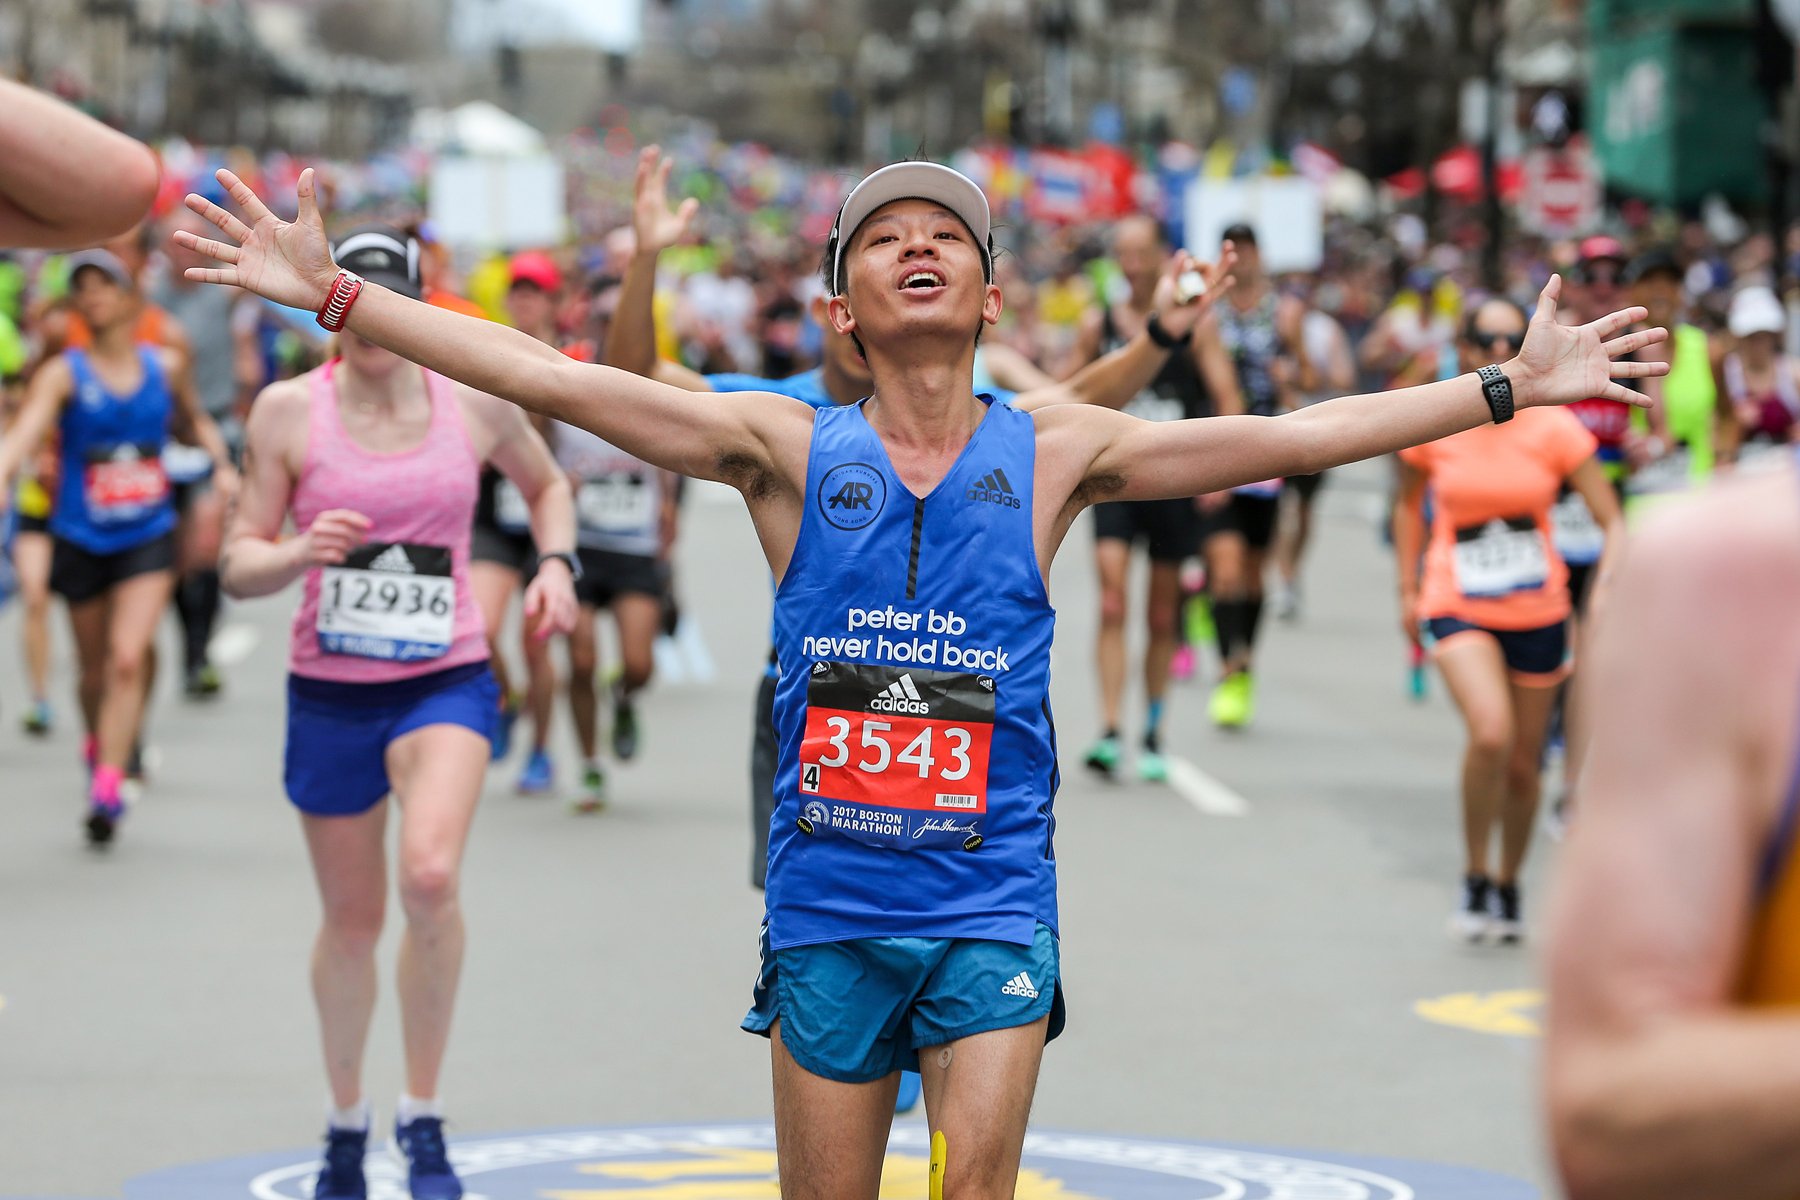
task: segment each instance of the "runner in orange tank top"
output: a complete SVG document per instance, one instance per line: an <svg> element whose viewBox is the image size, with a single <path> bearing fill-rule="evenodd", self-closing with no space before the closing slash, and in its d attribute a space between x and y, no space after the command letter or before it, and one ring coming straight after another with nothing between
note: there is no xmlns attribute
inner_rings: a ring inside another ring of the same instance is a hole
<svg viewBox="0 0 1800 1200"><path fill-rule="evenodd" d="M1792 1200L1800 1188L1800 736L1800 473L1791 467L1730 483L1659 515L1630 547L1597 630L1592 670L1582 676L1597 725L1553 921L1546 1072L1550 1127L1562 1182L1571 1199L1726 1197L1736 1200Z"/></svg>

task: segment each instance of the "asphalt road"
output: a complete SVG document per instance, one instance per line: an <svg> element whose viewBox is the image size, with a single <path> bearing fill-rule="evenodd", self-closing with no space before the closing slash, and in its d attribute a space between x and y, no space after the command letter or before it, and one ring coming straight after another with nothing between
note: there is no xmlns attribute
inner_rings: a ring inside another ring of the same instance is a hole
<svg viewBox="0 0 1800 1200"><path fill-rule="evenodd" d="M1361 467L1329 485L1302 621L1268 623L1257 725L1227 737L1205 724L1203 687L1186 685L1171 703L1169 748L1187 762L1178 787L1097 783L1077 763L1095 724L1091 531L1085 519L1072 534L1051 581L1061 620L1053 683L1066 771L1058 808L1069 1032L1048 1054L1034 1115L1044 1127L1304 1148L1461 1164L1544 1183L1531 1040L1432 1023L1414 1012L1421 1000L1491 1027L1529 1030L1534 972L1530 951L1454 947L1442 933L1459 877L1454 792L1460 730L1437 685L1424 705L1408 700L1389 561L1371 525L1381 468ZM167 681L150 730L161 764L114 851L98 856L80 844L82 784L68 714L54 739L29 742L16 728L23 695L15 609L0 621L0 1196L117 1196L128 1179L162 1167L313 1144L324 1098L305 963L318 910L296 823L279 789L287 596L229 608L227 695L203 708L180 701ZM590 818L512 792L518 756L491 774L464 881L471 947L444 1094L459 1131L767 1118L767 1045L738 1031L755 973L760 896L748 886L747 762L751 701L766 646L767 578L741 505L704 491L690 505L678 563L682 594L712 660L713 679L664 679L648 702L641 760L615 773L612 809ZM380 1113L400 1086L397 1019L389 994L379 1009L367 1079ZM571 741L559 723L563 780L572 776Z"/></svg>

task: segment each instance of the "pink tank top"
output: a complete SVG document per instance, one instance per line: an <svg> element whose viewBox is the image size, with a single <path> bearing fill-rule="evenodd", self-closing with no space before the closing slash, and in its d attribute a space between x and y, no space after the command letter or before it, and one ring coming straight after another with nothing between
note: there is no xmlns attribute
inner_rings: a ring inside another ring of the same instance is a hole
<svg viewBox="0 0 1800 1200"><path fill-rule="evenodd" d="M336 507L360 512L373 522L364 542L341 567L310 569L305 576L303 598L292 627L290 668L295 675L342 683L389 683L487 659L484 625L468 580L469 547L480 465L449 382L427 370L424 375L433 413L426 435L416 447L395 453L374 453L355 443L341 421L334 378L337 359L310 373L311 398L309 440L303 467L290 504L297 529L305 530L323 512Z"/></svg>

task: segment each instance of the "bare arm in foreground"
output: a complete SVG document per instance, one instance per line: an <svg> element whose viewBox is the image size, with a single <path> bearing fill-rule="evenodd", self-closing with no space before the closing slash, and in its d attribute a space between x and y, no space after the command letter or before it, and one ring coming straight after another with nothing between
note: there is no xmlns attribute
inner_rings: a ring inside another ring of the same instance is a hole
<svg viewBox="0 0 1800 1200"><path fill-rule="evenodd" d="M1735 1001L1762 858L1795 763L1794 729L1800 725L1800 634L1791 617L1800 589L1800 510L1791 473L1783 471L1703 496L1684 511L1665 514L1628 547L1583 685L1595 726L1578 819L1572 827L1552 916L1545 1085L1553 1148L1571 1200L1675 1200L1698 1196L1792 1200L1800 1170L1800 1014L1738 1007Z"/></svg>
<svg viewBox="0 0 1800 1200"><path fill-rule="evenodd" d="M0 107L7 115L0 123L0 246L58 249L90 245L117 236L143 220L156 193L160 171L150 149L52 97L23 85L0 79Z"/></svg>

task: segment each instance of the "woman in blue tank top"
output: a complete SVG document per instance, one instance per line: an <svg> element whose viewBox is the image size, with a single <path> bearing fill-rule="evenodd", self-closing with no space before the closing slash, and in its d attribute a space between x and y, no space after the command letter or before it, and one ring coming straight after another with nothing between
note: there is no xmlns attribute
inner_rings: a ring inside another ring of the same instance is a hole
<svg viewBox="0 0 1800 1200"><path fill-rule="evenodd" d="M134 344L133 331L140 305L125 267L106 251L87 251L70 259L70 291L73 305L95 334L91 350L68 350L39 369L17 422L0 443L0 504L4 504L14 473L55 424L60 444L60 481L49 529L55 541L50 586L67 601L80 664L80 702L87 734L83 752L91 771L86 832L95 846L110 842L122 811L121 788L141 724L155 629L173 591L175 513L161 457L173 427L210 453L220 489L230 498L236 483L226 444L198 401L183 355L166 348Z"/></svg>

